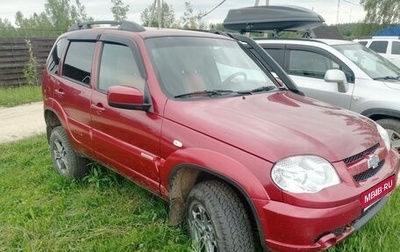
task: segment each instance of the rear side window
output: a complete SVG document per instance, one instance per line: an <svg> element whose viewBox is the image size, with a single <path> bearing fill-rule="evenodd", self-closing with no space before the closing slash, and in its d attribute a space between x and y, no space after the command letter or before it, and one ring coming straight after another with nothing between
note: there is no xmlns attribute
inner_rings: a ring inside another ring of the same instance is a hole
<svg viewBox="0 0 400 252"><path fill-rule="evenodd" d="M56 44L53 49L50 55L47 67L48 71L53 74L58 74L59 70L59 63L61 59L63 53L68 43L68 42L66 38L61 38Z"/></svg>
<svg viewBox="0 0 400 252"><path fill-rule="evenodd" d="M264 48L271 57L282 67L283 67L284 57L284 49L272 48Z"/></svg>
<svg viewBox="0 0 400 252"><path fill-rule="evenodd" d="M396 55L400 55L400 42L394 41L392 43L392 48L391 53Z"/></svg>
<svg viewBox="0 0 400 252"><path fill-rule="evenodd" d="M289 71L288 69L289 74L297 75L300 76L316 78L320 79L324 79L325 74L327 70L332 69L338 69L340 68L338 64L323 55L308 51L296 50L291 50L290 52L289 67Z"/></svg>
<svg viewBox="0 0 400 252"><path fill-rule="evenodd" d="M94 54L95 42L91 42L71 41L70 45L66 54L65 61L63 67L63 76L67 77L74 80L88 85L90 84L91 70L93 55Z"/></svg>
<svg viewBox="0 0 400 252"><path fill-rule="evenodd" d="M369 48L373 50L378 53L386 53L387 51L388 41L374 41L370 44Z"/></svg>

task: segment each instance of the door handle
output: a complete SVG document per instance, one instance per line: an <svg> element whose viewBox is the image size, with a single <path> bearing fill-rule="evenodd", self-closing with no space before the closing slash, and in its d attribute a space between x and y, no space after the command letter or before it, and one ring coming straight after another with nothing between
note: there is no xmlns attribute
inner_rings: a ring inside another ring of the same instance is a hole
<svg viewBox="0 0 400 252"><path fill-rule="evenodd" d="M64 96L65 92L60 88L56 89L53 91L60 97Z"/></svg>
<svg viewBox="0 0 400 252"><path fill-rule="evenodd" d="M102 103L98 103L96 104L91 104L91 108L96 111L97 114L100 114L105 111L105 108Z"/></svg>

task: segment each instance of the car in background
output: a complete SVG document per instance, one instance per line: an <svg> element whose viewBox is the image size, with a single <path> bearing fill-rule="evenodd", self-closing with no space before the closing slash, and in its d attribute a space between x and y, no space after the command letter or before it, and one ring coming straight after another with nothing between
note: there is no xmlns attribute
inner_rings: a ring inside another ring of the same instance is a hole
<svg viewBox="0 0 400 252"><path fill-rule="evenodd" d="M320 26L324 20L321 16L311 10L295 6L272 6L260 6L235 9L230 10L223 23L224 27L241 33L250 32L258 32L272 31L272 38L263 38L256 40L289 75L300 89L308 96L334 105L354 111L374 120L388 131L393 146L400 152L400 69L383 57L360 44L352 41L312 38L309 31L313 28ZM289 39L279 38L279 31L303 31L303 39Z"/></svg>
<svg viewBox="0 0 400 252"><path fill-rule="evenodd" d="M261 39L257 41L276 61L289 75L300 89L308 96L334 105L354 111L374 120L388 131L392 144L396 149L400 151L400 69L386 59L369 49L355 42L340 40L316 39Z"/></svg>
<svg viewBox="0 0 400 252"><path fill-rule="evenodd" d="M325 21L322 17L311 10L296 6L275 6L271 5L231 9L223 22L224 27L241 33L250 32L263 32L268 31L272 32L272 38L259 38L257 41L291 77L299 88L308 96L334 105L354 111L372 119L385 128L389 133L392 144L400 153L400 69L383 57L362 45L351 41L326 39L316 39L311 37L310 29L320 26ZM303 31L303 38L295 39L278 38L281 31Z"/></svg>
<svg viewBox="0 0 400 252"><path fill-rule="evenodd" d="M399 36L373 36L372 38L368 38L356 39L354 41L359 43L369 48L378 53L389 60L397 66L400 67L400 40Z"/></svg>

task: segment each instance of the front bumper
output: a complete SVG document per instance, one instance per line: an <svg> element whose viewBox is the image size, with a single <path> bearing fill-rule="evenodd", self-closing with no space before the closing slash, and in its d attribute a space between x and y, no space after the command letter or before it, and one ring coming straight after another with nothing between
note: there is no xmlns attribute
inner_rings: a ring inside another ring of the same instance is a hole
<svg viewBox="0 0 400 252"><path fill-rule="evenodd" d="M384 206L388 199L388 196L387 195L360 214L360 204L358 201L337 207L325 209L316 209L297 207L278 202L270 202L263 207L265 219L261 221L267 230L265 234L265 245L270 249L278 251L318 251L326 249L336 244L364 225Z"/></svg>
<svg viewBox="0 0 400 252"><path fill-rule="evenodd" d="M399 190L396 186L396 180L399 186L400 174L400 160L396 152L396 155L390 155L379 171L372 177L364 178L362 183L357 182L353 186L354 178L348 175L347 171L342 173L342 178L344 182L337 188L330 188L333 190L327 190L322 194L308 198L304 197L299 200L295 198L286 197L286 200L291 201L285 203L277 201L260 201L256 203L258 205L260 222L263 233L262 238L268 248L278 251L318 251L326 249L333 246L350 235L365 224L378 213L380 209L384 206L393 190ZM341 204L323 206L319 204L315 204L312 206L296 206L298 202L310 202L315 199L325 202L329 202L329 199L339 203L343 196L354 199ZM337 170L342 171L348 168L339 167ZM384 192L390 188L391 192Z"/></svg>

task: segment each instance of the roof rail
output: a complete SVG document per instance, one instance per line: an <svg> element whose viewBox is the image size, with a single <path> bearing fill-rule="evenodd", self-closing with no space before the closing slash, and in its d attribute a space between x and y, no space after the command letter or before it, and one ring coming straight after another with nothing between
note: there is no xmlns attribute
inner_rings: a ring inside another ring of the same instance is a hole
<svg viewBox="0 0 400 252"><path fill-rule="evenodd" d="M90 22L78 23L76 24L71 26L68 31L80 30L85 29L91 29L93 25L94 26L99 25L105 25L118 26L118 29L121 30L136 32L140 32L145 31L145 28L135 22L131 21L88 21Z"/></svg>
<svg viewBox="0 0 400 252"><path fill-rule="evenodd" d="M400 39L400 36L396 35L391 35L393 36L389 35L387 35L383 36L379 35L377 36L372 36L372 39Z"/></svg>

